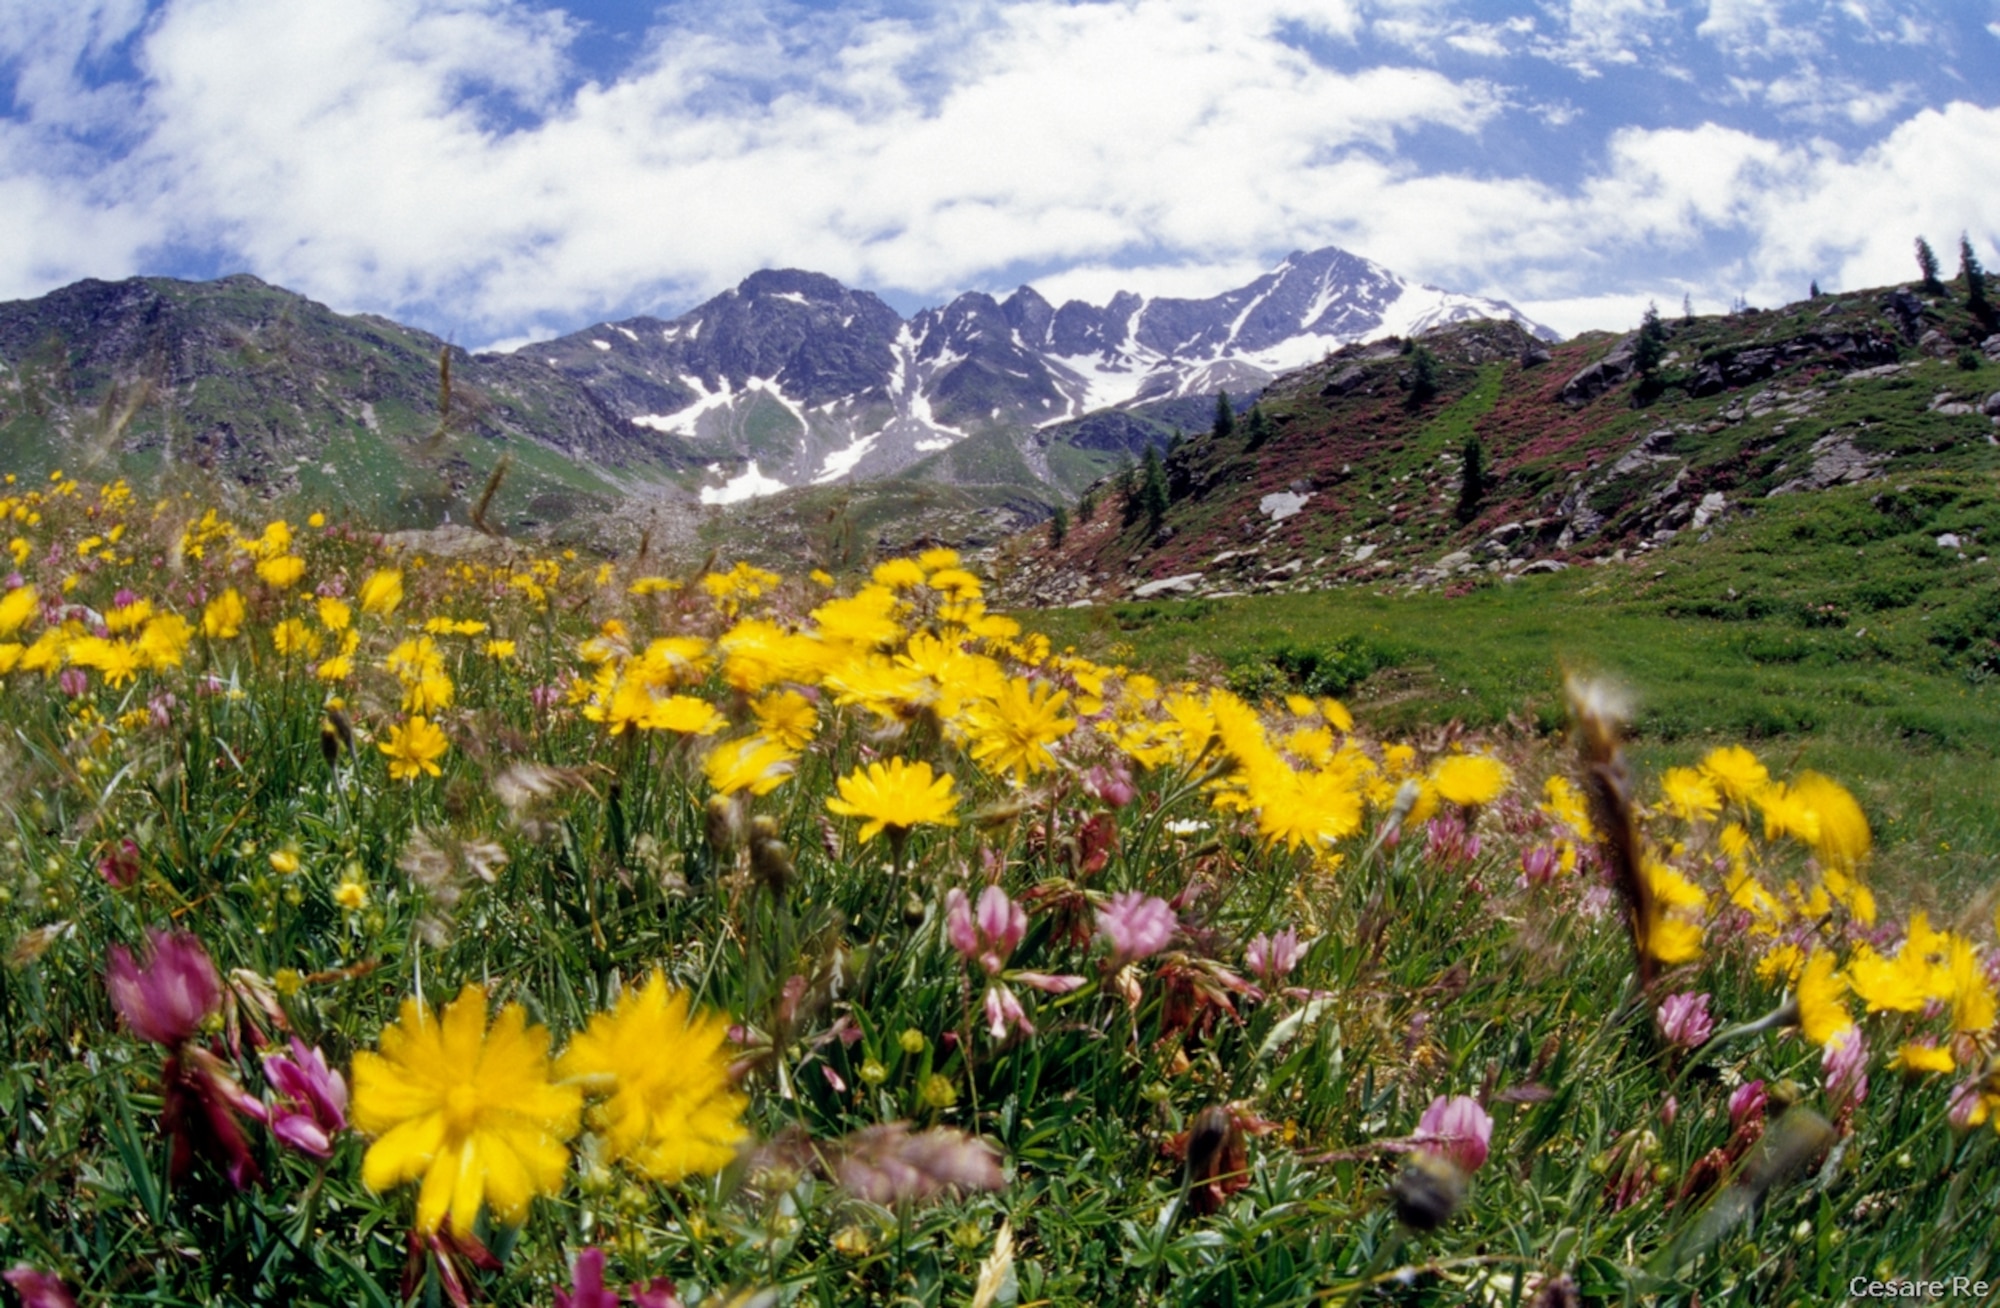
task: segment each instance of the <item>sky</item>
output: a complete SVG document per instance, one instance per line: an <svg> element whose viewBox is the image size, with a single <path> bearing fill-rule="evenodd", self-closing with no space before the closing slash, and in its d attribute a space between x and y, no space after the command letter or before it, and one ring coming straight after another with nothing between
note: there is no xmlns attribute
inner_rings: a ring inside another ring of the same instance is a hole
<svg viewBox="0 0 2000 1308"><path fill-rule="evenodd" d="M1418 282L1505 299L1560 332L1630 327L1649 304L1707 312L1913 279L1918 234L1955 270L1961 233L1988 266L2000 266L2000 0L959 0L566 0L7 0L0 16L0 300L30 298L84 277L256 275L348 312L380 312L473 348L508 347L632 314L678 315L763 267L803 267L877 293L905 314L971 289L1104 301L1116 290L1204 297L1244 283L1294 250L1338 245Z"/></svg>

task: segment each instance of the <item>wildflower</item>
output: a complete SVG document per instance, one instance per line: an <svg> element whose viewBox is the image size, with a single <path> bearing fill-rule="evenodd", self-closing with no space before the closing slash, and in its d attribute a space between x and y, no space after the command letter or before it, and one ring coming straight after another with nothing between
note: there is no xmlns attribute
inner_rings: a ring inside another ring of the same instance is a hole
<svg viewBox="0 0 2000 1308"><path fill-rule="evenodd" d="M269 1123L274 1136L298 1151L323 1160L331 1155L333 1137L346 1128L347 1085L339 1073L329 1068L320 1050L292 1037L289 1054L268 1054L263 1061L265 1077L279 1097L269 1111Z"/></svg>
<svg viewBox="0 0 2000 1308"><path fill-rule="evenodd" d="M1822 1073L1827 1099L1836 1117L1865 1101L1868 1090L1867 1069L1868 1055L1866 1041L1859 1029L1851 1026L1835 1033L1822 1050Z"/></svg>
<svg viewBox="0 0 2000 1308"><path fill-rule="evenodd" d="M1769 772L1750 750L1740 746L1723 746L1709 752L1698 766L1728 801L1740 807L1754 800L1770 783Z"/></svg>
<svg viewBox="0 0 2000 1308"><path fill-rule="evenodd" d="M448 749L448 742L443 732L420 714L405 723L391 728L389 740L377 743L380 751L389 758L389 776L396 780L415 780L425 772L434 777L442 774L437 761Z"/></svg>
<svg viewBox="0 0 2000 1308"><path fill-rule="evenodd" d="M1076 719L1060 715L1068 700L1068 692L1054 689L1046 683L1034 684L1023 678L1011 678L991 701L976 704L969 713L970 754L992 773L1010 775L1018 784L1029 776L1056 766L1049 745L1073 731Z"/></svg>
<svg viewBox="0 0 2000 1308"><path fill-rule="evenodd" d="M1128 769L1120 762L1094 765L1085 775L1082 785L1085 791L1100 802L1114 809L1125 807L1136 799L1137 793Z"/></svg>
<svg viewBox="0 0 2000 1308"><path fill-rule="evenodd" d="M363 582L358 597L363 612L384 615L391 613L401 602L404 596L402 574L400 570L391 568L376 571Z"/></svg>
<svg viewBox="0 0 2000 1308"><path fill-rule="evenodd" d="M780 690L767 693L752 702L751 709L764 735L792 751L803 750L813 739L818 727L817 713L811 700L794 690Z"/></svg>
<svg viewBox="0 0 2000 1308"><path fill-rule="evenodd" d="M367 906L368 894L366 884L350 875L338 883L332 893L332 899L335 905L349 912L359 912Z"/></svg>
<svg viewBox="0 0 2000 1308"><path fill-rule="evenodd" d="M11 637L37 610L38 594L34 586L21 584L0 599L0 637Z"/></svg>
<svg viewBox="0 0 2000 1308"><path fill-rule="evenodd" d="M506 1005L488 1031L486 994L470 983L439 1017L417 998L405 999L398 1022L382 1030L379 1052L359 1051L354 1060L353 1122L374 1140L363 1159L362 1182L377 1192L421 1177L415 1228L433 1235L448 1217L452 1231L469 1233L483 1201L501 1221L519 1225L536 1193L553 1194L561 1188L570 1158L565 1143L577 1132L582 1104L581 1090L549 1080L548 1031L529 1024L519 1004Z"/></svg>
<svg viewBox="0 0 2000 1308"><path fill-rule="evenodd" d="M641 989L624 991L612 1011L596 1014L557 1062L557 1076L608 1097L590 1111L590 1121L612 1159L627 1159L652 1178L671 1185L690 1175L718 1172L735 1157L736 1147L748 1134L739 1120L749 1101L731 1087L723 1048L729 1024L718 1016L692 1012L686 994L668 987L663 973L655 971Z"/></svg>
<svg viewBox="0 0 2000 1308"><path fill-rule="evenodd" d="M1487 1160L1493 1120L1474 1098L1462 1096L1437 1096L1422 1115L1413 1142L1454 1163L1468 1174L1476 1171Z"/></svg>
<svg viewBox="0 0 2000 1308"><path fill-rule="evenodd" d="M1521 855L1522 875L1519 882L1523 887L1544 886L1552 883L1561 866L1561 857L1555 847L1544 844L1523 848Z"/></svg>
<svg viewBox="0 0 2000 1308"><path fill-rule="evenodd" d="M1800 1030L1810 1043L1824 1047L1838 1034L1854 1027L1843 1000L1849 984L1835 969L1836 960L1832 952L1822 949L1814 952L1807 961L1797 984L1797 1000Z"/></svg>
<svg viewBox="0 0 2000 1308"><path fill-rule="evenodd" d="M1668 809L1681 819L1688 822L1706 822L1714 820L1719 814L1722 801L1721 795L1711 778L1697 768L1675 767L1666 770L1660 781L1662 799Z"/></svg>
<svg viewBox="0 0 2000 1308"><path fill-rule="evenodd" d="M1247 947L1245 959L1246 965L1267 987L1275 985L1291 972L1303 956L1304 950L1299 942L1295 928L1288 926L1272 935L1260 934L1252 938Z"/></svg>
<svg viewBox="0 0 2000 1308"><path fill-rule="evenodd" d="M1940 1072L1949 1073L1954 1070L1955 1063L1951 1050L1938 1047L1927 1041L1903 1043L1890 1065L1895 1068L1910 1073Z"/></svg>
<svg viewBox="0 0 2000 1308"><path fill-rule="evenodd" d="M1733 1130L1741 1131L1749 1121L1762 1119L1768 1100L1768 1093L1764 1080L1757 1079L1743 1083L1732 1092L1728 1101L1728 1110Z"/></svg>
<svg viewBox="0 0 2000 1308"><path fill-rule="evenodd" d="M300 862L297 852L289 848L282 848L271 851L268 857L268 861L273 870L282 875L293 875L299 870Z"/></svg>
<svg viewBox="0 0 2000 1308"><path fill-rule="evenodd" d="M1165 948L1179 927L1178 918L1166 901L1156 896L1131 891L1113 895L1105 906L1097 911L1097 923L1101 934L1112 947L1108 966L1114 971L1127 963L1147 957Z"/></svg>
<svg viewBox="0 0 2000 1308"><path fill-rule="evenodd" d="M956 1103L957 1097L955 1086L947 1076L934 1073L925 1079L920 1090L920 1098L925 1105L935 1110L948 1109Z"/></svg>
<svg viewBox="0 0 2000 1308"><path fill-rule="evenodd" d="M149 929L147 951L142 966L124 946L111 946L106 984L114 1007L134 1035L171 1050L192 1038L207 1018L220 1010L222 995L219 975L199 940L191 934Z"/></svg>
<svg viewBox="0 0 2000 1308"><path fill-rule="evenodd" d="M306 561L294 555L285 554L260 561L256 566L256 572L259 578L275 589L284 590L293 586L303 577L307 569Z"/></svg>
<svg viewBox="0 0 2000 1308"><path fill-rule="evenodd" d="M722 795L732 795L746 790L753 795L767 795L793 776L796 770L798 756L780 744L761 736L753 736L723 743L711 750L704 760L704 770L711 786Z"/></svg>
<svg viewBox="0 0 2000 1308"><path fill-rule="evenodd" d="M941 1127L913 1133L906 1122L893 1122L864 1128L835 1143L838 1159L833 1172L841 1185L864 1200L883 1205L930 1199L951 1187L963 1192L1000 1190L1006 1183L1000 1160L988 1144L965 1133ZM934 1075L925 1086L925 1097L942 1101L938 1106L949 1106L957 1097L948 1079Z"/></svg>
<svg viewBox="0 0 2000 1308"><path fill-rule="evenodd" d="M1823 868L1851 874L1871 848L1871 837L1866 819L1852 795L1837 782L1816 772L1800 773L1791 789L1792 796L1816 815L1817 835L1807 838Z"/></svg>
<svg viewBox="0 0 2000 1308"><path fill-rule="evenodd" d="M1666 998L1657 1011L1657 1019L1662 1032L1670 1044L1684 1048L1697 1048L1706 1043L1714 1027L1709 1010L1710 996L1705 993L1677 993Z"/></svg>
<svg viewBox="0 0 2000 1308"><path fill-rule="evenodd" d="M1645 952L1661 963L1673 965L1694 961L1701 956L1702 928L1700 914L1707 906L1707 896L1703 890L1667 864L1647 855L1641 862L1640 874L1647 890L1645 919L1640 923L1640 941Z"/></svg>
<svg viewBox="0 0 2000 1308"><path fill-rule="evenodd" d="M1996 998L1994 986L1979 963L1973 943L1964 937L1953 934L1949 938L1946 963L1952 983L1951 1018L1954 1031L1967 1034L1980 1034L1989 1030L1996 1021Z"/></svg>
<svg viewBox="0 0 2000 1308"><path fill-rule="evenodd" d="M240 594L232 586L207 603L203 613L203 632L209 639L231 639L238 635L246 614L246 607Z"/></svg>
<svg viewBox="0 0 2000 1308"><path fill-rule="evenodd" d="M129 889L137 880L142 867L139 845L129 838L122 838L114 844L106 844L99 858L98 869L106 883L116 889Z"/></svg>
<svg viewBox="0 0 2000 1308"><path fill-rule="evenodd" d="M1454 754L1440 761L1431 769L1430 779L1440 798L1447 802L1467 806L1477 806L1492 802L1505 788L1511 779L1511 772L1502 762L1489 756L1468 754Z"/></svg>
<svg viewBox="0 0 2000 1308"><path fill-rule="evenodd" d="M954 780L948 773L934 778L928 761L911 764L898 757L871 764L837 780L838 796L826 799L826 808L837 815L865 818L859 837L864 843L886 830L895 844L919 824L956 826Z"/></svg>
<svg viewBox="0 0 2000 1308"><path fill-rule="evenodd" d="M578 1252L572 1271L572 1287L570 1293L559 1289L555 1293L555 1308L619 1308L620 1296L614 1291L606 1288L604 1281L605 1255L601 1248L589 1247Z"/></svg>
<svg viewBox="0 0 2000 1308"><path fill-rule="evenodd" d="M954 888L948 892L946 903L947 938L965 960L979 963L989 975L998 974L1026 931L1026 915L998 885L988 885L978 900L976 916L968 898L962 890Z"/></svg>
<svg viewBox="0 0 2000 1308"><path fill-rule="evenodd" d="M77 1308L77 1301L62 1280L52 1273L41 1271L25 1263L20 1263L0 1275L20 1297L22 1308Z"/></svg>

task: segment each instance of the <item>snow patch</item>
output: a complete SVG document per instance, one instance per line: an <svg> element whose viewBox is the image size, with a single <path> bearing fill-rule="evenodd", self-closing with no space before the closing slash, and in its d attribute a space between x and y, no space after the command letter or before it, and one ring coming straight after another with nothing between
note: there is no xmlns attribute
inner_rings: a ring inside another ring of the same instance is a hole
<svg viewBox="0 0 2000 1308"><path fill-rule="evenodd" d="M612 349L612 345L606 341L598 339L594 339L589 343L595 348L602 351L608 351Z"/></svg>
<svg viewBox="0 0 2000 1308"><path fill-rule="evenodd" d="M915 451L928 453L950 448L955 443L951 440L939 438L918 440L914 442L912 447Z"/></svg>
<svg viewBox="0 0 2000 1308"><path fill-rule="evenodd" d="M836 480L849 474L876 443L879 432L858 437L847 446L826 456L819 471L812 479L816 485Z"/></svg>
<svg viewBox="0 0 2000 1308"><path fill-rule="evenodd" d="M634 331L626 327L618 325L614 325L614 329L622 334L636 344L639 338Z"/></svg>
<svg viewBox="0 0 2000 1308"><path fill-rule="evenodd" d="M806 296L797 292L779 292L773 294L771 298L784 300L804 305L809 303Z"/></svg>
<svg viewBox="0 0 2000 1308"><path fill-rule="evenodd" d="M697 394L695 402L674 413L662 415L637 415L630 420L636 424L669 434L694 435L701 416L710 410L727 407L734 397L727 377L720 378L720 390L711 392L700 378L690 374L680 374L680 380Z"/></svg>
<svg viewBox="0 0 2000 1308"><path fill-rule="evenodd" d="M1271 518L1274 523L1282 521L1299 513L1313 496L1312 491L1302 494L1290 492L1278 492L1263 496L1259 502L1259 511Z"/></svg>
<svg viewBox="0 0 2000 1308"><path fill-rule="evenodd" d="M786 483L761 474L757 460L751 459L743 471L720 487L703 487L698 495L703 505L728 505L789 489Z"/></svg>

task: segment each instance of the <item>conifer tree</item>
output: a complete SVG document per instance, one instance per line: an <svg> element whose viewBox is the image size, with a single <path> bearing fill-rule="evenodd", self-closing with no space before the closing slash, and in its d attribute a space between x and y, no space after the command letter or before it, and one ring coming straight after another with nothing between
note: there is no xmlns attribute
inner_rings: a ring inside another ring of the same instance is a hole
<svg viewBox="0 0 2000 1308"><path fill-rule="evenodd" d="M1148 445L1144 459L1138 496L1139 510L1145 517L1148 538L1157 535L1163 524L1169 504L1168 490L1163 466L1156 450Z"/></svg>
<svg viewBox="0 0 2000 1308"><path fill-rule="evenodd" d="M1093 521L1098 502L1098 487L1094 484L1085 491L1078 501L1077 510L1077 518L1079 522L1088 523Z"/></svg>
<svg viewBox="0 0 2000 1308"><path fill-rule="evenodd" d="M1966 303L1975 318L1988 330L1992 330L1994 315L1993 308L1986 294L1983 269L1968 238L1962 234L1960 245L1961 266L1960 273L1966 284Z"/></svg>
<svg viewBox="0 0 2000 1308"><path fill-rule="evenodd" d="M1457 520L1462 523L1470 522L1476 515L1487 485L1482 444L1476 435L1467 437L1462 450L1461 486L1456 512Z"/></svg>
<svg viewBox="0 0 2000 1308"><path fill-rule="evenodd" d="M1051 550L1059 550L1065 541L1069 526L1069 516L1065 507L1057 504L1049 522L1049 545Z"/></svg>
<svg viewBox="0 0 2000 1308"><path fill-rule="evenodd" d="M1136 470L1128 455L1121 466L1116 485L1120 498L1121 527L1129 527L1136 520L1140 512L1139 499L1139 487Z"/></svg>
<svg viewBox="0 0 2000 1308"><path fill-rule="evenodd" d="M1260 405L1253 403L1246 420L1246 442L1244 447L1246 452L1257 450L1267 441L1271 433L1270 423L1262 411Z"/></svg>
<svg viewBox="0 0 2000 1308"><path fill-rule="evenodd" d="M1212 430L1213 438L1218 441L1225 439L1233 433L1235 422L1234 412L1227 391L1218 392Z"/></svg>
<svg viewBox="0 0 2000 1308"><path fill-rule="evenodd" d="M1915 252L1922 278L1922 286L1926 292L1934 294L1941 293L1944 288L1938 276L1940 266L1937 257L1925 238L1919 235L1915 241Z"/></svg>
<svg viewBox="0 0 2000 1308"><path fill-rule="evenodd" d="M1635 368L1642 377L1650 378L1656 373L1666 351L1666 332L1655 304L1650 304L1644 314L1635 344L1633 358Z"/></svg>
<svg viewBox="0 0 2000 1308"><path fill-rule="evenodd" d="M1419 345L1412 352L1412 365L1409 398L1412 407L1419 406L1435 396L1438 390L1436 357L1426 347Z"/></svg>

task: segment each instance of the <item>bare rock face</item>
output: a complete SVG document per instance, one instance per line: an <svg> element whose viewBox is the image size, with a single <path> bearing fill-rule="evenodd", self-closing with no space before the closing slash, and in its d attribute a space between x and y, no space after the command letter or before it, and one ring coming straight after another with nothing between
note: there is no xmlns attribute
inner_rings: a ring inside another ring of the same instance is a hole
<svg viewBox="0 0 2000 1308"><path fill-rule="evenodd" d="M1866 453L1853 446L1850 433L1832 432L1814 442L1810 449L1813 461L1808 471L1773 488L1769 493L1770 497L1802 491L1818 490L1841 484L1854 484L1872 479L1886 459L1883 455Z"/></svg>
<svg viewBox="0 0 2000 1308"><path fill-rule="evenodd" d="M1637 336L1635 332L1622 337L1605 357L1582 369L1568 379L1559 394L1563 402L1574 407L1581 407L1629 379L1634 373Z"/></svg>

